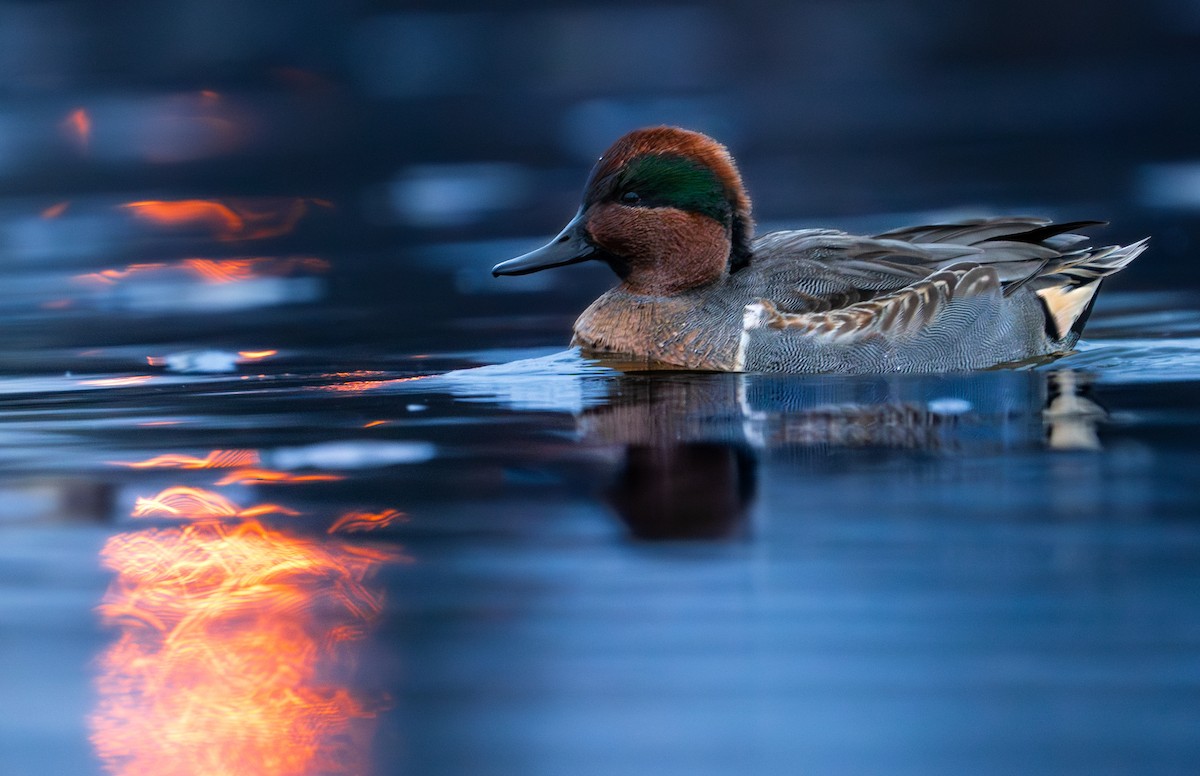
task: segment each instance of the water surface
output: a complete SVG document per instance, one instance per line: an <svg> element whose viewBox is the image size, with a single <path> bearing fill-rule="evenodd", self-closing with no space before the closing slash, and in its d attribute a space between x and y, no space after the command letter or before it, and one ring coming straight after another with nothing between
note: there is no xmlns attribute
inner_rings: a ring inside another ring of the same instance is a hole
<svg viewBox="0 0 1200 776"><path fill-rule="evenodd" d="M1200 680L1198 430L1196 315L1176 298L1113 294L1079 353L1039 369L958 375L837 377L627 373L554 348L361 354L323 347L234 349L202 339L77 349L57 343L21 351L0 379L0 597L6 709L0 737L5 773L325 773L559 773L1028 772L1185 772L1199 760Z"/></svg>

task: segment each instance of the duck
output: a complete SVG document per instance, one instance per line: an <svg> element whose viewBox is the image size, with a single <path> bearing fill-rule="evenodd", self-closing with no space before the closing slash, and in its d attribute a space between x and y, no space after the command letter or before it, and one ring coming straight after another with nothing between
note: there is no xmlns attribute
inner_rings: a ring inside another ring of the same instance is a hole
<svg viewBox="0 0 1200 776"><path fill-rule="evenodd" d="M1105 223L1100 221L1055 222L1039 217L992 217L905 227L865 237L826 227L776 231L755 238L750 199L729 149L705 134L677 127L640 128L619 138L598 160L587 178L580 210L548 245L495 265L494 277L520 275L587 261L605 262L620 281L588 306L575 322L571 344L589 356L630 362L650 368L727 372L868 373L965 371L1042 363L1073 351L1104 279L1126 267L1147 248L1148 238L1123 246L1090 247L1077 230Z"/></svg>

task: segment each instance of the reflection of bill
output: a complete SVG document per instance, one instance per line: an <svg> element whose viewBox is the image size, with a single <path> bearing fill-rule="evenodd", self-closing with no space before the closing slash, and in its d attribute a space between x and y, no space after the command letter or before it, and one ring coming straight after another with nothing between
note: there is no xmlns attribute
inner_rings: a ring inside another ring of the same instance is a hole
<svg viewBox="0 0 1200 776"><path fill-rule="evenodd" d="M118 573L99 609L103 622L118 629L118 639L99 657L98 704L90 720L95 749L109 772L142 776L225 773L286 775L364 772L374 709L347 688L356 648L382 610L381 597L366 584L371 572L394 555L327 538L308 538L269 528L256 519L231 519L221 515L253 513L212 492L196 490L192 511L184 498L145 500L141 503L169 502L172 509L156 515L189 521L184 524L123 533L110 539L102 553L105 564Z"/></svg>

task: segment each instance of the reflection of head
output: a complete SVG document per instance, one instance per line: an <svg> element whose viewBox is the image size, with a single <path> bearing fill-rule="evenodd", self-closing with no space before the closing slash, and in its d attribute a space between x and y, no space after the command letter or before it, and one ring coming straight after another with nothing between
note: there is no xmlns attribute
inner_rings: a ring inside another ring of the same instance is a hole
<svg viewBox="0 0 1200 776"><path fill-rule="evenodd" d="M628 526L633 536L640 539L707 539L727 537L736 533L745 520L756 491L755 460L747 449L714 443L686 443L666 446L628 446L624 463L607 495L609 502Z"/></svg>

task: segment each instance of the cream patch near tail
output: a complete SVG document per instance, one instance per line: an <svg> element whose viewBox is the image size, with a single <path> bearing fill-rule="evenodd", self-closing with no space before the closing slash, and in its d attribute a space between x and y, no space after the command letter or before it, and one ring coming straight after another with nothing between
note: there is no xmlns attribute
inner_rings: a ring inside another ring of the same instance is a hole
<svg viewBox="0 0 1200 776"><path fill-rule="evenodd" d="M1036 292L1045 305L1056 330L1056 339L1064 339L1088 308L1100 286L1100 280L1078 286L1058 286L1039 289Z"/></svg>
<svg viewBox="0 0 1200 776"><path fill-rule="evenodd" d="M1123 269L1147 249L1148 237L1128 245L1083 250L1063 256L1064 261L1055 266L1052 272L1033 280L1035 290L1045 306L1049 321L1054 324L1056 339L1062 340L1072 332L1079 334L1102 279Z"/></svg>

